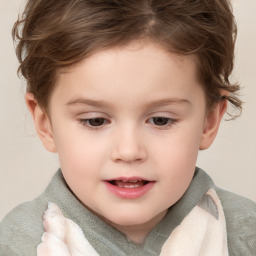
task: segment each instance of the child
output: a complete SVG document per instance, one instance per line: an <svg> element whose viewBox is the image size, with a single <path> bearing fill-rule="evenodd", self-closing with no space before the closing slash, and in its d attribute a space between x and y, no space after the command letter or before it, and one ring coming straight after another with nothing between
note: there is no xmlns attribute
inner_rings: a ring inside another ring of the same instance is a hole
<svg viewBox="0 0 256 256"><path fill-rule="evenodd" d="M241 110L241 102L236 96L240 86L230 83L229 77L233 67L234 42L236 34L236 27L228 0L219 1L193 0L130 0L72 0L66 1L44 0L28 0L23 17L14 26L13 35L18 39L17 52L20 63L20 71L27 81L26 103L32 115L38 135L48 151L58 153L61 168L57 172L44 193L33 201L22 204L7 215L0 225L0 256L21 255L73 255L162 255L219 255L256 255L256 203L218 188L204 171L195 167L198 151L208 148L212 144L229 102Z"/></svg>

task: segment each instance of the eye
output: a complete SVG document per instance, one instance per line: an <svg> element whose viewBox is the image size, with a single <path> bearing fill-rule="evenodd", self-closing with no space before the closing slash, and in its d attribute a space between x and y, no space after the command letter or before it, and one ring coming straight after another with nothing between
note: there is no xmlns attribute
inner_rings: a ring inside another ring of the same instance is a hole
<svg viewBox="0 0 256 256"><path fill-rule="evenodd" d="M149 123L150 123L156 126L169 126L175 123L177 121L171 118L164 117L158 116L160 117L153 117L149 119Z"/></svg>
<svg viewBox="0 0 256 256"><path fill-rule="evenodd" d="M82 125L86 127L93 128L93 127L98 128L99 128L107 123L107 120L104 118L92 118L88 119L83 119L79 120Z"/></svg>

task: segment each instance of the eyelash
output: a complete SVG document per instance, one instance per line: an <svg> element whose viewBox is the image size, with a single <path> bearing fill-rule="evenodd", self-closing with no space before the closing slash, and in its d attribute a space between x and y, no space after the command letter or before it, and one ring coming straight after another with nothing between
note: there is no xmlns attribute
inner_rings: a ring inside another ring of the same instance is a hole
<svg viewBox="0 0 256 256"><path fill-rule="evenodd" d="M106 123L108 123L107 119L99 117L95 117L97 118L81 119L80 118L79 123L83 125L82 126L87 128L88 129L93 130L97 130L102 129L105 124L106 126ZM95 125L88 124L91 122L89 121L95 120L99 119L97 120L103 120L103 124L94 126Z"/></svg>
<svg viewBox="0 0 256 256"><path fill-rule="evenodd" d="M111 122L107 120L107 119L99 117L96 118L82 119L79 120L79 123L84 127L91 130L99 130L105 127L105 125L109 124ZM151 125L155 126L159 129L167 129L172 126L176 124L179 121L175 119L162 116L156 116L148 119L147 120ZM162 119L162 121L166 121L166 124L160 125L158 125L154 123L156 120L153 119ZM93 125L89 123L94 120L94 121L97 120L98 118L98 121L102 121L102 124L97 125ZM152 120L153 122L151 122Z"/></svg>
<svg viewBox="0 0 256 256"><path fill-rule="evenodd" d="M166 124L160 125L156 125L155 123L151 123L150 121L150 123L155 126L159 129L167 129L172 126L176 124L178 120L175 119L162 116L154 116L156 117L152 117L147 120L161 119L167 122Z"/></svg>

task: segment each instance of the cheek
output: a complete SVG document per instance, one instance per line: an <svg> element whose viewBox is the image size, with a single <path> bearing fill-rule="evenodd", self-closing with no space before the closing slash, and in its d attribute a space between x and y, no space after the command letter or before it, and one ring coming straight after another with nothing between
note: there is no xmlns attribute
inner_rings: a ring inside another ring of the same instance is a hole
<svg viewBox="0 0 256 256"><path fill-rule="evenodd" d="M171 166L169 165L175 166L179 169L183 169L186 170L189 165L195 166L196 159L198 154L199 146L201 139L201 135L200 128L192 125L187 127L185 126L179 129L179 128L170 135L162 138L162 143L156 140L154 144L154 148L156 153L161 160L164 166L165 165Z"/></svg>
<svg viewBox="0 0 256 256"><path fill-rule="evenodd" d="M165 146L164 147L160 145L160 143L155 145L155 155L158 160L159 170L162 170L162 174L164 178L165 185L165 189L171 193L177 199L181 197L188 187L190 183L194 173L198 152L200 140L201 136L200 129L197 125L191 125L183 129L178 130L172 134L169 138L165 138L161 144Z"/></svg>
<svg viewBox="0 0 256 256"><path fill-rule="evenodd" d="M163 171L161 175L162 185L163 185L162 190L167 192L169 196L166 198L167 202L166 203L171 206L179 200L183 195L189 186L194 174L197 156L197 149L194 150L185 146L189 146L188 144L184 144L176 147L172 147L169 151L164 152L159 156L160 162L160 169Z"/></svg>
<svg viewBox="0 0 256 256"><path fill-rule="evenodd" d="M55 139L59 158L61 167L64 173L70 172L75 173L77 177L87 176L91 173L95 173L99 167L106 157L106 148L104 148L104 144L101 139L96 139L94 134L90 135L82 130L80 131L71 132L73 131L67 127L67 129L63 129L55 135Z"/></svg>
<svg viewBox="0 0 256 256"><path fill-rule="evenodd" d="M104 161L103 150L103 144L99 145L99 144L93 142L91 138L83 138L77 133L69 136L64 138L66 139L59 138L61 141L58 146L58 153L60 165L64 177L67 183L73 192L83 201L84 201L86 197L85 195L90 195L90 191L93 191L95 182L101 179L101 174L102 166Z"/></svg>

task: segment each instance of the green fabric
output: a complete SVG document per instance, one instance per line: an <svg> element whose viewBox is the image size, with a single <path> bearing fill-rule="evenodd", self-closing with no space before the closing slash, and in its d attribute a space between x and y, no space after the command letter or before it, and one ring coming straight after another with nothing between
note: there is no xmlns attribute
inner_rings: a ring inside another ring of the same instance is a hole
<svg viewBox="0 0 256 256"><path fill-rule="evenodd" d="M152 256L159 255L162 246L173 230L197 204L205 193L211 188L215 189L222 203L226 219L227 225L229 256L256 255L256 204L249 200L218 188L214 184L209 176L203 171L197 168L193 179L188 189L182 198L175 205L171 207L164 219L149 233L143 245L137 245L128 241L124 235L110 226L85 208L74 195L70 190L64 180L60 169L55 175L44 193L35 200L21 204L9 213L0 224L0 256L36 256L36 246L41 242L41 237L43 233L42 218L43 214L47 207L48 202L52 202L58 205L62 211L65 217L71 219L81 227L86 237L99 254L105 256L120 256L125 255Z"/></svg>

